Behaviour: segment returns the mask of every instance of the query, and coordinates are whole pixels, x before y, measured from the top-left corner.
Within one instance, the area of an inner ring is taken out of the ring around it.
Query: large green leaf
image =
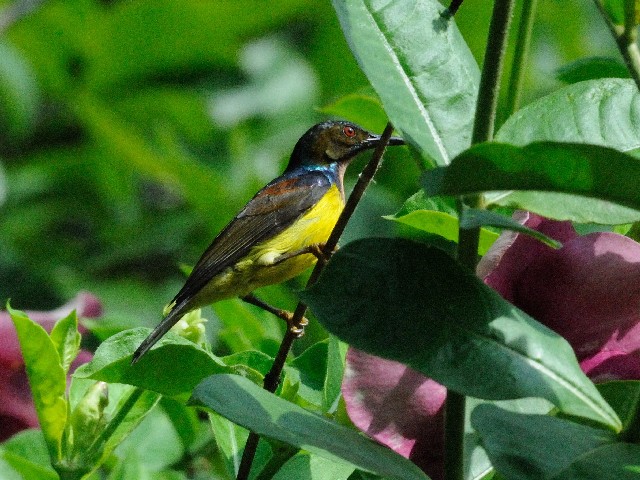
[[[589,418],[616,430],[620,430],[620,421],[613,410],[602,398],[593,384],[581,371],[571,347],[564,339],[503,299],[494,291],[440,250],[423,244],[401,239],[365,239],[351,243],[339,250],[325,269],[317,284],[300,295],[329,331],[355,347],[376,355],[402,362],[456,391],[470,396],[492,400],[537,397],[545,398],[567,414]]]
[[[474,428],[478,431],[483,445],[496,469],[506,478],[516,480],[538,480],[542,479],[567,480],[582,480],[588,478],[603,480],[613,480],[638,479],[640,474],[640,445],[618,442],[612,433],[553,417],[540,415],[527,415],[515,413],[490,405],[481,405],[474,410],[471,417]]]
[[[594,144],[628,152],[640,147],[640,94],[633,80],[607,78],[577,83],[558,90],[534,102],[518,111],[504,123],[496,135],[496,141],[522,146],[530,143],[547,141]],[[630,223],[640,219],[640,213],[608,202],[590,198],[579,198],[551,192],[527,192],[517,191],[488,197],[492,203],[530,210],[551,218],[572,220],[579,222],[612,223]]]
[[[390,478],[403,480],[424,479],[428,478],[416,465],[392,451],[366,438],[355,431],[332,422],[270,393],[242,377],[222,374],[209,377],[196,387],[190,400],[191,404],[207,407],[232,421],[261,435],[282,441],[341,464],[350,464],[358,468]]]
[[[20,344],[33,399],[41,428],[53,463],[61,458],[62,438],[68,414],[67,403],[65,396],[66,382],[66,374],[56,347],[46,331],[41,326],[29,319],[25,313],[8,308],[12,320],[15,326]]]
[[[634,157],[606,147],[591,145],[548,142],[540,142],[521,147],[497,143],[488,143],[476,145],[456,157],[450,166],[438,168],[424,173],[423,185],[428,195],[462,195],[489,191],[522,190],[526,195],[511,203],[509,195],[500,202],[515,208],[524,208],[553,218],[575,220],[577,216],[583,221],[608,224],[629,222],[640,217],[640,192],[637,187],[637,180],[640,176],[640,160]],[[614,202],[627,208],[621,208],[606,202],[586,202],[584,198],[567,196],[561,203],[538,193],[543,191],[575,194]],[[574,218],[567,218],[566,214],[569,210],[573,212]]]
[[[135,365],[131,365],[132,354],[151,331],[146,328],[131,329],[112,336],[99,346],[92,361],[76,370],[74,376],[114,383],[122,383],[136,386],[170,396],[187,394],[204,378],[214,373],[231,371],[223,362],[193,343],[170,332],[159,341],[157,345],[140,359]]]
[[[633,80],[608,78],[581,82],[559,89],[519,110],[504,123],[495,136],[496,141],[523,146],[532,142],[547,141],[594,144],[627,151],[640,147],[640,131],[637,126],[640,121],[640,93]]]
[[[452,157],[469,146],[479,81],[479,68],[452,19],[446,20],[441,16],[444,7],[435,0],[334,0],[333,4],[348,42],[360,66],[377,92],[392,123],[425,157],[430,157],[439,165],[447,165]]]

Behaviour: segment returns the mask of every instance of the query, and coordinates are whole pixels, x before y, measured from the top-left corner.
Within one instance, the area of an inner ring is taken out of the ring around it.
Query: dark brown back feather
[[[185,303],[202,289],[213,277],[234,264],[247,254],[252,247],[278,234],[292,224],[318,202],[330,188],[332,183],[329,177],[333,172],[313,170],[306,170],[302,173],[292,174],[280,177],[263,188],[253,198],[220,233],[199,259],[184,286],[173,300],[177,307]]]

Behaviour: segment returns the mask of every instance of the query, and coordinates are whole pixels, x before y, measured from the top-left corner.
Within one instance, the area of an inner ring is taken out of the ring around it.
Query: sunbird
[[[376,148],[382,137],[371,133],[352,123],[341,121],[327,121],[311,127],[297,142],[284,172],[260,190],[215,238],[196,264],[183,287],[164,310],[164,318],[135,351],[132,362],[136,362],[184,315],[193,310],[224,299],[238,297],[277,314],[283,312],[260,301],[251,293],[257,288],[286,281],[298,275],[315,264],[322,247],[330,235],[345,205],[344,175],[349,162],[361,151]],[[388,145],[403,145],[404,141],[397,137],[391,137]]]

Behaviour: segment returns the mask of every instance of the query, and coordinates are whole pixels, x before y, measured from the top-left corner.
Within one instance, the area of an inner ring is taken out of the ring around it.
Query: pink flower
[[[574,349],[583,371],[595,382],[616,379],[640,379],[640,244],[619,234],[602,232],[579,236],[570,223],[549,220],[527,212],[517,212],[514,217],[522,223],[562,242],[563,248],[555,250],[526,235],[509,232],[503,233],[478,265],[477,275],[506,299],[567,339]],[[416,463],[435,480],[442,478],[443,440],[443,406],[446,395],[444,387],[401,364],[352,349],[347,353],[347,370],[342,388],[349,416],[356,426],[373,438]]]
[[[7,311],[0,311],[0,442],[5,440],[20,430],[38,427],[37,416],[32,402],[30,390],[15,328]],[[70,313],[75,309],[79,318],[94,318],[101,315],[102,309],[100,302],[94,295],[82,291],[72,300],[56,310],[45,312],[38,312],[30,311],[26,312],[32,320],[37,322],[50,332],[56,322]],[[71,367],[71,372],[81,364],[90,360],[92,356],[89,352],[81,351]]]

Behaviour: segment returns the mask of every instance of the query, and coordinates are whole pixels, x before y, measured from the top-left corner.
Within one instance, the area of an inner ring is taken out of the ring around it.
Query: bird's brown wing
[[[302,175],[281,177],[263,188],[221,232],[207,249],[197,263],[185,284],[172,302],[178,307],[185,303],[202,289],[213,277],[245,256],[252,247],[276,235],[292,224],[321,199],[331,186],[331,181],[324,173],[316,171],[307,171]]]

